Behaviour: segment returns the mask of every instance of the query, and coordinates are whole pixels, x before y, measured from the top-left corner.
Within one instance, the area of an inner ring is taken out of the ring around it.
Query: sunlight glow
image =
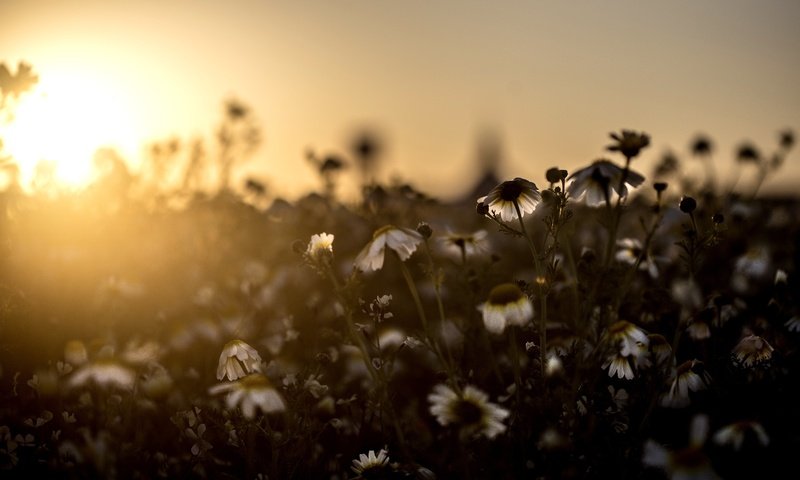
[[[24,188],[39,188],[45,185],[79,190],[93,181],[93,154],[99,147],[108,146],[126,148],[136,142],[131,121],[127,115],[126,100],[116,93],[111,86],[85,76],[60,74],[43,76],[43,81],[32,92],[22,96],[14,109],[14,119],[8,124],[1,127],[5,153],[13,157],[20,168],[20,181]]]

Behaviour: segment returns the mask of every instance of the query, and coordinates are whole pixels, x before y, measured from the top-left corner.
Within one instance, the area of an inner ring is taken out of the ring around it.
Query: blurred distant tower
[[[486,195],[489,191],[500,183],[500,180],[497,173],[503,160],[503,153],[501,135],[493,128],[485,128],[477,135],[477,150],[475,159],[477,164],[478,177],[472,188],[457,203],[474,205],[479,197]]]

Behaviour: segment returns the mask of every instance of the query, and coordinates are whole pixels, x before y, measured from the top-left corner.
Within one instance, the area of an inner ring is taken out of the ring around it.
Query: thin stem
[[[535,281],[538,290],[540,302],[540,317],[539,328],[540,350],[540,364],[542,379],[545,379],[545,373],[546,363],[545,359],[546,355],[546,333],[547,311],[547,293],[544,287],[546,281],[534,242],[528,233],[524,223],[521,211],[518,202],[515,200],[513,201],[523,235],[526,239],[532,254],[537,274]]]
[[[453,387],[458,391],[460,391],[452,368],[450,363],[442,352],[438,342],[431,332],[425,311],[420,298],[418,290],[410,272],[404,262],[400,259],[400,268],[414,302],[421,321],[425,338],[429,346],[433,351],[446,371]],[[443,315],[443,306],[441,311]]]

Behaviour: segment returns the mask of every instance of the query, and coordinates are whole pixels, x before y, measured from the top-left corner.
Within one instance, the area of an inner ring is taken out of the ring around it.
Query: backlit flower
[[[665,470],[669,478],[675,480],[688,480],[692,479],[701,480],[710,480],[719,478],[712,468],[710,459],[703,450],[708,431],[708,417],[704,415],[698,415],[693,418],[690,429],[690,441],[687,447],[671,451],[651,440],[647,440],[644,445],[642,463],[646,465],[660,468]]]
[[[605,334],[605,338],[609,345],[617,346],[620,354],[624,356],[637,355],[640,353],[640,346],[648,346],[649,340],[647,334],[641,329],[632,323],[624,320],[619,320],[608,327]]]
[[[382,478],[380,475],[389,467],[389,458],[388,453],[385,449],[381,449],[376,456],[374,450],[369,450],[368,454],[360,454],[358,459],[353,460],[353,465],[351,468],[357,475],[356,479]]]
[[[226,400],[226,407],[230,410],[240,407],[244,416],[249,419],[254,418],[257,408],[265,413],[274,413],[283,411],[287,408],[280,394],[263,374],[253,373],[233,382],[228,382],[213,386],[209,389],[209,393],[213,395],[221,393],[227,393]]]
[[[452,258],[458,260],[487,252],[489,248],[488,241],[488,232],[485,230],[479,230],[470,234],[462,233],[448,233],[438,238],[438,242],[443,253]]]
[[[311,258],[316,258],[324,254],[333,252],[332,244],[334,240],[334,235],[323,232],[324,233],[312,235],[309,242],[305,254]]]
[[[737,421],[722,428],[715,433],[712,438],[717,445],[726,446],[730,446],[737,451],[741,450],[746,438],[752,438],[760,445],[764,447],[768,445],[770,441],[769,437],[761,424],[755,421]]]
[[[428,397],[430,404],[430,413],[435,416],[439,424],[443,426],[454,425],[459,427],[462,437],[474,437],[482,435],[491,439],[504,432],[506,428],[502,421],[509,415],[508,410],[488,401],[487,394],[468,384],[460,395],[449,387],[440,383]]]
[[[541,201],[541,196],[535,184],[523,178],[518,177],[510,181],[505,181],[495,187],[484,197],[478,199],[478,202],[484,204],[492,214],[499,215],[502,220],[506,222],[510,222],[519,218],[517,211],[517,205],[521,215],[532,214],[537,206]]]
[[[135,381],[135,375],[134,371],[113,359],[107,358],[103,358],[83,365],[74,372],[68,381],[68,385],[72,387],[77,387],[86,385],[92,382],[102,387],[115,387],[126,390],[131,390]]]
[[[733,360],[741,366],[747,368],[760,365],[770,361],[772,357],[773,348],[766,340],[759,336],[751,334],[742,338],[734,348],[732,354]]]
[[[384,261],[385,251],[387,246],[392,250],[396,252],[401,261],[407,261],[424,239],[417,231],[406,228],[401,228],[391,225],[387,225],[375,231],[372,239],[361,251],[355,259],[354,266],[361,271],[376,271],[382,268]]]
[[[478,308],[482,310],[484,324],[487,330],[496,334],[502,334],[508,324],[520,326],[526,325],[533,316],[533,306],[528,298],[516,284],[506,283],[495,287],[490,291],[488,300]]]
[[[638,239],[629,238],[625,238],[617,241],[618,250],[615,256],[616,260],[620,262],[625,263],[632,266],[636,264],[642,254],[643,247],[641,243]],[[645,254],[639,264],[639,270],[646,271],[650,274],[651,278],[657,278],[659,272],[654,260],[649,254]]]
[[[636,188],[645,180],[642,175],[629,169],[626,176],[624,169],[605,159],[599,159],[589,166],[575,172],[568,178],[573,180],[568,189],[568,193],[570,197],[577,200],[585,196],[586,204],[590,206],[599,206],[606,202],[607,198],[612,199],[612,192],[623,197],[628,195],[628,186]]]
[[[82,341],[76,340],[71,340],[66,343],[64,349],[64,357],[66,361],[74,366],[81,365],[88,361],[88,353],[85,345]]]
[[[705,365],[700,360],[691,360],[681,364],[677,369],[668,392],[661,396],[661,405],[667,407],[681,408],[690,404],[690,392],[698,392],[707,389],[711,382],[711,377],[705,368]]]
[[[217,379],[221,380],[226,377],[232,381],[236,380],[254,372],[260,371],[260,366],[262,359],[256,350],[248,344],[241,340],[236,339],[229,342],[225,345],[219,358],[217,373]]]

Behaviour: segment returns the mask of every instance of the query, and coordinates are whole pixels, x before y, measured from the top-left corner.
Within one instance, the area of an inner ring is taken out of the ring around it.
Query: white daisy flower
[[[619,196],[625,197],[628,193],[627,187],[638,187],[644,180],[644,176],[629,169],[624,184],[622,181],[624,169],[604,158],[596,161],[591,165],[575,172],[568,178],[573,180],[567,190],[570,197],[577,200],[585,197],[586,204],[594,207],[602,205],[616,193]]]
[[[529,323],[533,315],[533,306],[528,298],[516,284],[506,283],[495,287],[490,291],[488,300],[478,308],[483,312],[484,325],[489,332],[496,334],[502,334],[508,324],[522,326]]]
[[[740,451],[744,443],[746,438],[754,438],[760,446],[765,447],[769,444],[770,439],[762,425],[758,422],[754,421],[737,421],[722,428],[715,433],[712,438],[715,444],[722,446],[730,446],[736,451]]]
[[[227,393],[226,400],[226,407],[230,410],[240,407],[244,416],[249,419],[255,418],[256,408],[265,413],[274,413],[283,411],[287,408],[280,394],[263,374],[257,373],[252,373],[233,382],[228,382],[213,386],[209,389],[209,393],[213,395],[221,393]]]
[[[423,241],[423,237],[419,233],[412,229],[396,227],[392,225],[387,225],[375,231],[372,239],[361,251],[355,259],[354,265],[357,269],[365,272],[380,270],[383,266],[386,247],[396,252],[401,261],[406,261],[414,252],[419,244]]]
[[[503,182],[491,190],[485,197],[481,197],[478,201],[486,206],[490,212],[500,216],[503,221],[510,222],[519,218],[515,204],[519,207],[520,212],[523,217],[527,214],[532,214],[541,200],[541,195],[534,183],[522,178],[518,177],[513,180]]]
[[[352,461],[353,465],[351,468],[357,476],[356,479],[369,478],[373,478],[385,470],[389,464],[389,458],[388,453],[385,449],[381,449],[376,456],[374,450],[369,450],[368,454],[360,454],[358,459]]]
[[[430,404],[430,413],[435,416],[439,424],[443,426],[454,425],[459,427],[461,435],[465,437],[474,437],[482,435],[487,438],[492,439],[506,430],[503,420],[509,415],[509,411],[493,403],[489,402],[487,394],[468,384],[460,395],[446,385],[440,384],[434,387],[434,391],[428,397]]]
[[[91,382],[103,387],[115,387],[126,390],[130,390],[133,386],[135,381],[135,374],[133,370],[125,366],[116,360],[108,358],[102,358],[83,365],[74,372],[68,381],[69,387],[76,387],[83,386]]]
[[[334,240],[334,235],[323,232],[324,233],[312,235],[309,242],[305,254],[311,258],[316,258],[320,255],[328,253],[333,253],[333,249],[332,245]]]

